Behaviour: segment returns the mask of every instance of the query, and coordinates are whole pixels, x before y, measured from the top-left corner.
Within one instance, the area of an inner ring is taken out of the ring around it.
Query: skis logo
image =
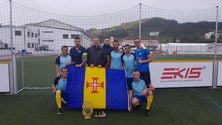
[[[200,78],[200,76],[202,72],[203,69],[205,69],[205,67],[193,67],[191,68],[164,68],[162,74],[161,78],[162,80],[171,79],[179,79],[177,78],[184,79],[188,79],[193,78],[191,79],[196,79]]]

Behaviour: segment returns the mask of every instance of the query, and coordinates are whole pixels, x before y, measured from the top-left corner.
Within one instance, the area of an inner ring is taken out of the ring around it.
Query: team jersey
[[[135,49],[134,51],[136,58],[136,69],[143,73],[150,71],[149,70],[149,63],[139,63],[138,61],[139,59],[144,60],[148,59],[148,57],[146,56],[150,55],[150,51],[147,49],[139,48],[141,49]]]
[[[110,68],[113,69],[122,69],[122,66],[121,57],[123,53],[113,51],[112,50],[110,54],[111,60]]]
[[[133,95],[135,95],[142,96],[142,92],[147,88],[146,82],[145,84],[144,80],[140,79],[141,80],[137,82],[133,81],[132,84]]]
[[[62,67],[66,67],[66,65],[68,62],[72,62],[70,61],[72,60],[70,55],[65,55],[67,56],[60,56],[56,58],[55,64],[59,65],[59,68],[61,72]]]
[[[61,90],[63,94],[64,93],[66,92],[66,89],[67,79],[63,79],[62,77],[56,77],[54,81],[54,84],[57,90]]]
[[[131,53],[129,55],[125,54],[124,53],[121,57],[122,63],[124,63],[126,70],[126,77],[128,78],[132,78],[133,76],[133,74],[132,73],[135,68],[135,61],[136,57],[135,59],[135,54]]]
[[[81,46],[79,48],[73,47],[70,49],[70,54],[72,58],[72,61],[76,62],[74,63],[77,64],[81,64],[83,60],[83,57],[88,55],[87,54],[87,53],[85,48]]]

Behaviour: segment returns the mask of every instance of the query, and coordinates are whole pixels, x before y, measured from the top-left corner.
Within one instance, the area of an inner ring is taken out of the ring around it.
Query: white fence
[[[0,77],[1,75],[0,80],[0,92],[9,92],[9,85],[10,87],[9,82],[9,63],[7,62],[0,62]]]
[[[222,86],[222,61],[219,61],[218,70],[218,86]]]
[[[153,85],[157,88],[172,88],[191,87],[212,87],[213,71],[213,61],[189,61],[185,62],[179,61],[174,61],[168,62],[153,62],[150,64],[151,80]],[[0,65],[0,71],[1,69],[0,76],[0,92],[9,92],[10,90],[9,69],[9,63],[7,62],[1,62]],[[217,86],[222,86],[222,61],[219,61],[218,66],[218,82]]]

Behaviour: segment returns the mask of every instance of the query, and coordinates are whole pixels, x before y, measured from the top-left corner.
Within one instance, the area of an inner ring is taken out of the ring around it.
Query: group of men
[[[126,77],[127,85],[129,92],[129,112],[139,108],[140,104],[146,103],[146,108],[145,113],[147,116],[151,116],[150,109],[152,104],[153,98],[153,93],[154,87],[151,83],[150,74],[149,63],[152,62],[153,58],[149,50],[141,47],[141,41],[137,37],[134,41],[135,49],[134,51],[131,50],[131,46],[127,44],[124,47],[124,49],[119,49],[120,43],[116,40],[113,41],[113,46],[110,46],[110,39],[105,37],[103,45],[100,45],[100,39],[97,37],[93,37],[92,42],[92,46],[86,49],[81,44],[81,40],[78,36],[74,41],[75,46],[72,47],[68,54],[68,46],[61,46],[61,54],[57,57],[55,62],[56,66],[55,65],[56,73],[56,77],[53,84],[52,83],[53,92],[56,93],[56,101],[58,108],[57,114],[61,114],[61,107],[62,109],[61,102],[66,103],[62,97],[64,97],[66,87],[66,83],[68,74],[67,65],[72,65],[78,67],[82,67],[87,66],[92,67],[97,67],[101,68],[101,67],[113,69],[126,70]]]

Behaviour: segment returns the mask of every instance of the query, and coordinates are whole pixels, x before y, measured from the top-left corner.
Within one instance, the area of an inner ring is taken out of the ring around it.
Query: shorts
[[[139,100],[139,104],[146,103],[147,103],[147,100],[145,96],[133,95],[133,97],[137,98]]]

